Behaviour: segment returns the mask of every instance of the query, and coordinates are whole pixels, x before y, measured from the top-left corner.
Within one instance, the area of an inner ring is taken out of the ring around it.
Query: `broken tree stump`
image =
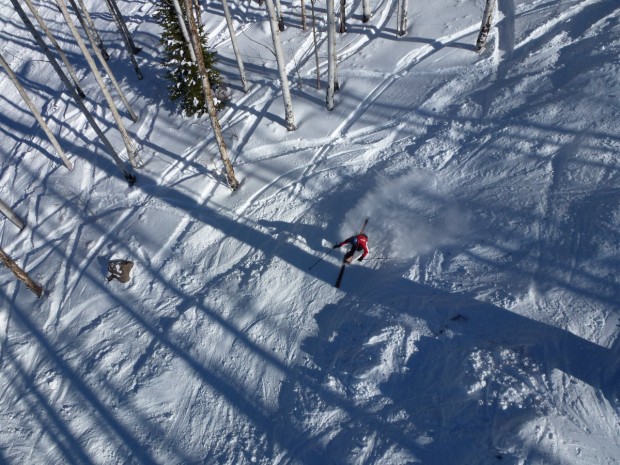
[[[106,278],[108,282],[109,282],[115,279],[123,283],[129,282],[130,278],[130,271],[135,264],[131,261],[119,259],[110,260],[108,264],[108,270],[111,275]]]

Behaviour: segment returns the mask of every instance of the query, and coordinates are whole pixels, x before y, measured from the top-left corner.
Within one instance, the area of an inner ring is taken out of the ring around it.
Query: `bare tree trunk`
[[[39,297],[41,297],[43,290],[41,286],[33,281],[28,274],[15,263],[8,254],[7,255],[1,247],[0,249],[0,260],[8,269],[12,271],[15,276],[20,280],[25,283],[28,288]]]
[[[63,72],[60,66],[43,40],[34,27],[17,0],[11,0],[18,14],[27,28],[32,34],[35,40],[46,56],[73,98],[76,104],[92,127],[123,174],[124,178],[131,186],[135,183],[136,177],[120,158],[112,145],[107,138],[82,100],[82,96],[77,93],[77,89],[72,85],[68,78]]]
[[[400,20],[398,26],[398,36],[402,36],[406,35],[407,31],[408,21],[408,0],[401,0],[400,3],[401,4],[400,11],[401,15],[400,16]]]
[[[67,169],[71,170],[73,166],[71,162],[65,154],[58,141],[44,120],[41,114],[32,101],[18,80],[17,77],[0,53],[0,64],[4,69],[12,82],[13,82],[19,93],[37,121],[54,147]]]
[[[175,9],[181,30],[187,45],[189,48],[190,56],[195,64],[198,61],[190,37],[184,18],[184,14],[181,8],[178,0],[173,0],[173,4]]]
[[[108,7],[116,25],[119,30],[122,39],[130,56],[130,60],[133,66],[137,76],[139,80],[143,80],[143,76],[140,69],[136,59],[134,53],[132,45],[129,40],[128,32],[124,26],[122,17],[119,18],[115,9],[111,4],[112,0],[106,0]]]
[[[228,154],[227,148],[223,137],[215,106],[206,68],[197,23],[192,9],[191,0],[184,0],[187,22],[188,22],[191,41],[190,45],[194,50],[197,61],[196,63],[200,74],[210,119],[222,161],[226,170],[227,180],[230,188],[234,191],[239,187],[239,183],[235,176],[234,170]]]
[[[479,35],[477,39],[476,46],[476,51],[479,52],[484,48],[489,33],[492,25],[492,21],[495,8],[496,4],[496,0],[487,0],[484,12],[480,30]]]
[[[103,68],[124,105],[132,121],[136,122],[139,119],[132,109],[130,104],[121,88],[112,71],[109,67],[105,59],[102,55],[99,49],[95,44],[96,39],[87,27],[85,31],[91,45],[100,63]],[[71,19],[71,24],[73,24],[77,35],[74,34],[75,38],[83,42],[72,20]],[[57,0],[57,4],[63,3],[66,10],[66,5],[63,0]],[[73,0],[69,0],[73,3]],[[69,28],[70,26],[68,22]]]
[[[336,67],[335,46],[335,23],[334,0],[327,0],[327,17],[328,39],[328,80],[327,87],[326,106],[329,111],[332,111],[334,107],[334,100]]]
[[[278,28],[280,32],[284,31],[285,28],[283,16],[281,4],[281,0],[275,0],[275,12],[276,10]]]
[[[79,0],[82,7],[82,11],[75,2],[75,0],[69,0],[76,16],[81,25],[85,31],[96,38],[96,40],[93,40],[93,47],[96,46],[106,61],[110,59],[110,55],[109,55],[101,38],[98,33],[90,16],[82,0]]]
[[[341,34],[346,32],[346,0],[340,0],[340,22],[339,33],[342,33]]]
[[[273,0],[266,0],[266,4],[270,20],[270,24],[277,64],[280,76],[281,85],[284,103],[286,119],[286,124],[287,130],[291,131],[296,129],[288,78],[286,72],[285,62],[280,39],[280,31],[278,27],[276,15]]]
[[[32,4],[31,0],[25,0],[25,2],[35,18],[39,25],[43,30],[57,52],[68,71],[75,85],[77,93],[82,98],[86,97],[79,84],[79,80],[74,68],[68,60],[65,53],[63,52],[55,38],[52,34],[44,21],[37,11],[36,7]],[[16,5],[16,0],[11,0],[14,6]]]
[[[118,24],[122,30],[128,42],[131,49],[131,53],[136,54],[141,52],[142,48],[136,46],[128,29],[126,25],[126,22],[117,4],[116,0],[106,0],[112,12],[113,16],[115,16],[118,21]]]
[[[316,89],[320,91],[320,69],[318,48],[317,39],[316,25],[315,6],[315,0],[311,0],[312,29],[313,36],[314,52],[315,57],[316,77]]]
[[[395,27],[396,34],[399,35],[400,21],[400,8],[401,4],[400,0],[395,0],[396,6],[395,18],[396,22]]]
[[[24,229],[25,225],[23,221],[19,218],[7,204],[0,200],[0,212],[6,216],[12,223],[20,229],[20,231]]]
[[[301,12],[301,23],[302,29],[304,32],[307,28],[306,11],[305,5],[305,1],[304,0],[300,0]]]
[[[63,0],[56,0],[59,6],[67,24],[78,44],[97,82],[101,89],[119,129],[127,150],[128,157],[132,166],[137,167],[136,156],[136,147],[132,139],[129,135],[125,127],[121,117],[115,104],[92,57],[88,51],[84,42],[78,32],[74,23],[69,14],[66,4]],[[101,63],[105,64],[105,61],[96,48],[95,51]],[[135,118],[134,121],[138,119],[136,115],[132,113]]]
[[[362,20],[363,23],[367,23],[370,19],[372,15],[371,12],[370,7],[369,0],[362,0],[363,13]]]
[[[222,0],[222,4],[230,36],[233,49],[236,59],[242,85],[244,93],[247,93],[249,90],[249,86],[246,77],[243,63],[239,49],[232,19],[228,5],[227,0]]]

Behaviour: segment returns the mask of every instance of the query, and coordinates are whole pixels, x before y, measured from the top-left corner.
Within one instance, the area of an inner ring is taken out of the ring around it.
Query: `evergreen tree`
[[[171,101],[179,100],[183,114],[187,116],[195,115],[200,116],[208,112],[207,104],[205,98],[198,69],[191,56],[190,49],[184,37],[172,0],[159,0],[159,6],[156,13],[156,17],[163,30],[161,40],[163,47],[162,63],[167,70],[167,76],[171,83],[168,87]],[[216,105],[218,110],[224,107],[229,97],[222,80],[221,74],[215,69],[216,57],[216,52],[207,48],[207,35],[199,24],[204,59],[209,75],[209,82],[217,100]],[[184,6],[181,1],[181,7],[184,11]]]

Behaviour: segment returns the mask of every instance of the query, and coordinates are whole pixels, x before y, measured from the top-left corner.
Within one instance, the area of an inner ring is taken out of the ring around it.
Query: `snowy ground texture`
[[[141,119],[127,127],[140,144],[143,163],[136,186],[130,189],[26,32],[8,0],[1,0],[2,50],[76,166],[67,171],[4,73],[0,75],[0,196],[29,226],[22,232],[2,218],[0,245],[46,289],[39,300],[5,268],[0,269],[0,460],[1,464],[300,464],[530,464],[587,465],[620,463],[620,5],[617,0],[500,0],[487,47],[480,55],[473,50],[484,6],[483,0],[410,1],[408,35],[396,37],[396,3],[386,0],[371,0],[373,18],[362,25],[360,1],[349,2],[349,32],[338,37],[340,91],[333,112],[325,110],[325,3],[317,2],[322,88],[317,92],[311,33],[300,29],[300,2],[283,1],[287,30],[282,34],[298,130],[287,133],[265,8],[245,0],[231,5],[252,90],[242,93],[219,1],[204,3],[204,18],[233,98],[220,117],[241,186],[234,194],[227,187],[207,119],[184,119],[167,100],[153,0],[118,1],[142,52],[138,56],[145,79],[138,82],[103,2],[87,1],[112,55],[110,63]],[[89,97],[85,100],[120,151],[122,142],[97,87],[52,2],[36,1],[77,68]],[[344,251],[328,248],[357,230],[367,215],[371,252],[366,262],[348,267],[340,290],[333,287]],[[111,257],[135,261],[130,283],[106,282],[106,265]]]

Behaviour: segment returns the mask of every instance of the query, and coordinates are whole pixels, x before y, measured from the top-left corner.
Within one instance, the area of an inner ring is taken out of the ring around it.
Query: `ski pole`
[[[332,252],[334,250],[333,248],[323,254],[318,260],[309,267],[309,269],[311,269],[315,266],[321,261],[323,260],[325,256]]]

